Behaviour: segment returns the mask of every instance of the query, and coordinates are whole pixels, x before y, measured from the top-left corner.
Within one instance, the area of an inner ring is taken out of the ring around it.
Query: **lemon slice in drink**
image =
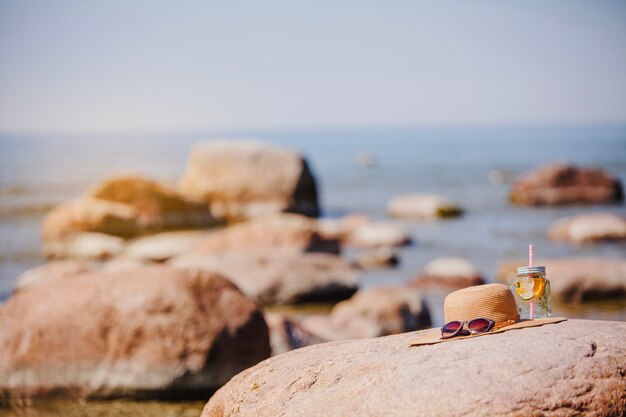
[[[515,289],[517,293],[523,300],[527,301],[532,299],[541,295],[543,291],[545,286],[545,281],[541,278],[525,278],[518,281]]]

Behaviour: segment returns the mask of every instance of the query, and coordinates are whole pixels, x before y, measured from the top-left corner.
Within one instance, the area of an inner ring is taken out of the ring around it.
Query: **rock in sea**
[[[123,238],[104,233],[88,232],[78,232],[63,237],[63,238],[43,242],[43,252],[46,259],[63,259],[67,258],[87,260],[107,260],[119,255],[124,251],[125,245],[125,241]]]
[[[418,289],[405,286],[384,286],[359,290],[353,297],[336,305],[329,315],[312,315],[304,319],[301,324],[305,330],[326,340],[336,340],[375,337],[405,332],[425,328],[431,325],[430,313]]]
[[[387,212],[393,217],[405,219],[420,220],[436,219],[454,217],[461,215],[463,210],[457,204],[446,198],[441,196],[430,194],[409,193],[397,196],[391,199],[387,205]]]
[[[535,265],[546,265],[546,277],[550,280],[553,299],[564,302],[581,302],[606,299],[623,299],[626,295],[626,260],[614,258],[560,258],[554,259],[535,260]],[[498,267],[497,277],[502,283],[513,284],[517,278],[517,267],[526,265],[526,260],[502,262]]]
[[[478,270],[467,259],[456,257],[441,257],[433,260],[426,264],[421,274],[412,281],[412,284],[421,288],[437,288],[447,290],[453,290],[471,286],[480,285],[485,283],[483,278]]]
[[[192,252],[196,254],[208,255],[221,252],[258,250],[273,249],[290,250],[297,252],[316,252],[339,253],[339,243],[337,239],[321,237],[317,229],[317,224],[315,220],[302,215],[287,213],[277,213],[258,217],[217,230],[196,242],[193,248]]]
[[[147,233],[152,233],[172,229],[192,228],[214,226],[216,222],[209,212],[206,205],[189,201],[154,181],[138,177],[124,176],[111,179],[99,185],[88,195],[56,207],[44,219],[42,230],[44,242],[59,240],[80,232],[97,232],[127,238]]]
[[[49,280],[38,285],[27,286],[16,293],[0,307],[0,398],[64,395],[83,398],[131,397],[138,398],[190,397],[219,388],[234,375],[268,357],[270,353],[268,330],[258,305],[247,298],[230,282],[213,273],[188,271],[162,266],[153,266],[114,273],[92,272]]]
[[[319,216],[316,182],[304,157],[294,150],[255,140],[233,140],[224,139],[203,142],[195,145],[191,153],[186,171],[179,183],[179,189],[182,194],[192,199],[209,203],[212,214],[221,219],[238,220],[254,217],[264,214],[288,211],[315,217]]]
[[[186,230],[180,231],[163,232],[153,235],[138,238],[128,243],[124,249],[123,256],[128,258],[154,262],[162,262],[177,256],[190,252],[197,243],[199,241],[209,235],[211,232],[199,230]]]
[[[551,163],[537,168],[520,176],[514,183],[509,198],[512,203],[522,205],[552,205],[614,203],[623,201],[624,197],[622,185],[619,179],[612,176],[607,172],[601,169],[590,169],[559,163]]]
[[[549,238],[556,241],[562,241],[579,244],[582,243],[590,243],[604,241],[614,241],[626,239],[626,218],[610,213],[600,213],[583,214],[564,218],[558,220],[551,225],[548,234]]]
[[[304,302],[325,302],[343,300],[355,293],[358,283],[358,277],[354,270],[337,255],[321,253],[302,253],[285,250],[260,250],[256,251],[233,251],[210,254],[191,254],[172,259],[169,264],[176,267],[191,268],[217,272],[232,281],[248,296],[264,304],[290,304]]]
[[[622,416],[626,414],[626,323],[584,320],[569,320],[564,322],[426,346],[409,347],[417,332],[379,338],[342,341],[316,345],[275,356],[235,376],[209,400],[201,417],[250,416],[258,417],[291,416],[310,417],[377,416],[545,416]]]
[[[409,234],[402,225],[391,222],[375,222],[364,224],[354,229],[347,237],[344,241],[346,245],[363,248],[372,247],[386,247],[403,246],[411,243],[411,238]]]

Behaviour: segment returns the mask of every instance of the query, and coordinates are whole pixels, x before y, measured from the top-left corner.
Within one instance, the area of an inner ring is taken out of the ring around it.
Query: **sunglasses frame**
[[[473,335],[486,333],[492,330],[495,325],[495,321],[487,318],[479,317],[481,318],[475,318],[471,320],[465,321],[454,320],[449,322],[445,324],[441,327],[441,340],[445,339],[449,339],[459,335]],[[489,324],[486,330],[482,331],[470,330],[470,323],[477,320],[486,320]],[[450,335],[444,335],[444,328],[452,323],[460,323],[459,328],[455,332]],[[467,330],[463,330],[467,323]]]

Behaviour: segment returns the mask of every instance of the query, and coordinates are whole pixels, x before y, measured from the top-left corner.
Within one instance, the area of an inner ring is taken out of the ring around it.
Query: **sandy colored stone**
[[[124,251],[124,256],[130,258],[158,262],[162,262],[174,257],[190,252],[198,241],[207,236],[211,232],[196,230],[186,230],[184,231],[178,231],[164,232],[153,235],[138,238],[128,243]]]
[[[252,250],[271,249],[292,250],[296,252],[308,251],[319,252],[339,253],[339,242],[335,239],[324,239],[318,233],[315,220],[299,214],[283,213],[263,216],[217,230],[197,242],[194,246],[193,253],[209,255],[220,252]]]
[[[232,220],[239,220],[277,212],[293,212],[315,217],[319,216],[316,182],[303,156],[294,150],[255,140],[235,140],[221,139],[198,143],[192,150],[186,170],[179,183],[179,189],[182,194],[192,199],[210,203],[211,212],[217,217]]]
[[[570,320],[559,323],[427,346],[409,347],[417,332],[379,338],[333,342],[308,347],[276,356],[237,375],[209,400],[201,417],[248,416],[260,417],[289,416],[307,417],[380,416],[394,417],[447,416],[623,416],[626,412],[626,323],[584,320]]]
[[[66,395],[90,398],[124,396],[133,397],[188,396],[218,388],[237,373],[269,356],[270,351],[267,327],[258,306],[247,298],[231,283],[215,274],[156,266],[114,273],[90,272],[70,278],[58,278],[18,291],[0,307],[0,398],[19,396]]]
[[[206,227],[215,225],[216,221],[210,214],[205,204],[200,204],[186,199],[172,190],[166,188],[157,182],[144,178],[133,176],[121,176],[107,180],[95,188],[89,195],[93,198],[126,204],[134,208],[137,213],[137,221],[140,226],[153,230],[158,230]]]
[[[375,222],[364,224],[354,229],[348,236],[345,242],[348,245],[356,247],[386,247],[403,246],[411,243],[411,237],[403,226],[399,224],[391,222]]]
[[[336,255],[320,253],[303,253],[280,250],[266,250],[262,251],[225,252],[212,255],[194,254],[172,259],[169,263],[174,266],[214,271],[228,278],[240,288],[246,295],[265,304],[289,304],[301,302],[326,301],[336,301],[348,298],[356,291],[358,280],[357,274],[349,265]]]
[[[304,319],[301,325],[305,330],[326,340],[336,340],[375,337],[405,332],[429,327],[431,323],[430,314],[419,290],[415,288],[406,286],[385,286],[359,290],[356,294],[349,299],[338,304],[334,307],[329,315],[312,315]]]
[[[387,211],[392,217],[417,220],[456,217],[462,214],[462,210],[457,204],[446,198],[438,195],[431,194],[407,193],[395,197],[390,200],[387,205]]]
[[[552,298],[564,302],[582,302],[600,299],[626,299],[626,260],[613,258],[557,258],[555,259],[541,259],[535,260],[534,265],[546,265],[546,273],[551,285]],[[526,265],[526,260],[504,261],[498,266],[497,277],[502,283],[513,284],[517,279],[517,268]]]
[[[42,235],[44,242],[62,239],[68,236],[81,232],[105,233],[117,236],[131,236],[137,234],[139,230],[139,225],[136,220],[137,212],[131,205],[87,197],[82,197],[55,207],[43,220]]]
[[[455,289],[484,284],[485,282],[480,273],[474,265],[466,259],[458,257],[441,257],[432,260],[426,264],[422,272],[411,283],[421,288],[436,288]]]
[[[206,205],[187,200],[152,180],[133,176],[122,176],[110,179],[95,187],[88,195],[55,207],[44,219],[42,231],[44,241],[58,240],[79,232],[98,232],[127,238],[141,234],[172,229],[207,227],[215,225],[216,221],[211,215]]]
[[[43,242],[43,248],[44,256],[48,259],[58,259],[71,258],[89,260],[107,260],[119,255],[124,251],[125,245],[125,241],[123,238],[104,233],[88,232],[78,232],[73,234],[64,236],[61,238]]]
[[[584,214],[563,218],[558,220],[551,225],[548,234],[549,238],[556,241],[564,241],[578,244],[601,241],[622,240],[626,239],[626,218],[610,213],[599,213]]]
[[[612,203],[623,201],[623,189],[620,180],[612,176],[607,172],[598,168],[584,168],[557,162],[540,166],[520,176],[514,183],[509,196],[510,201],[515,204],[524,205],[556,205],[590,203]]]
[[[283,314],[274,312],[266,312],[264,315],[270,334],[270,342],[272,349],[272,355],[276,355],[281,353],[311,345],[324,342],[326,341],[304,330],[300,324],[295,320],[290,318]]]

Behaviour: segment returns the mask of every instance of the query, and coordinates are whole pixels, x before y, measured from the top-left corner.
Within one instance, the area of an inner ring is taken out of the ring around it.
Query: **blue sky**
[[[227,129],[450,125],[457,126],[614,123],[626,123],[626,1],[431,1],[245,1],[66,1],[0,0],[0,133],[173,132]]]

